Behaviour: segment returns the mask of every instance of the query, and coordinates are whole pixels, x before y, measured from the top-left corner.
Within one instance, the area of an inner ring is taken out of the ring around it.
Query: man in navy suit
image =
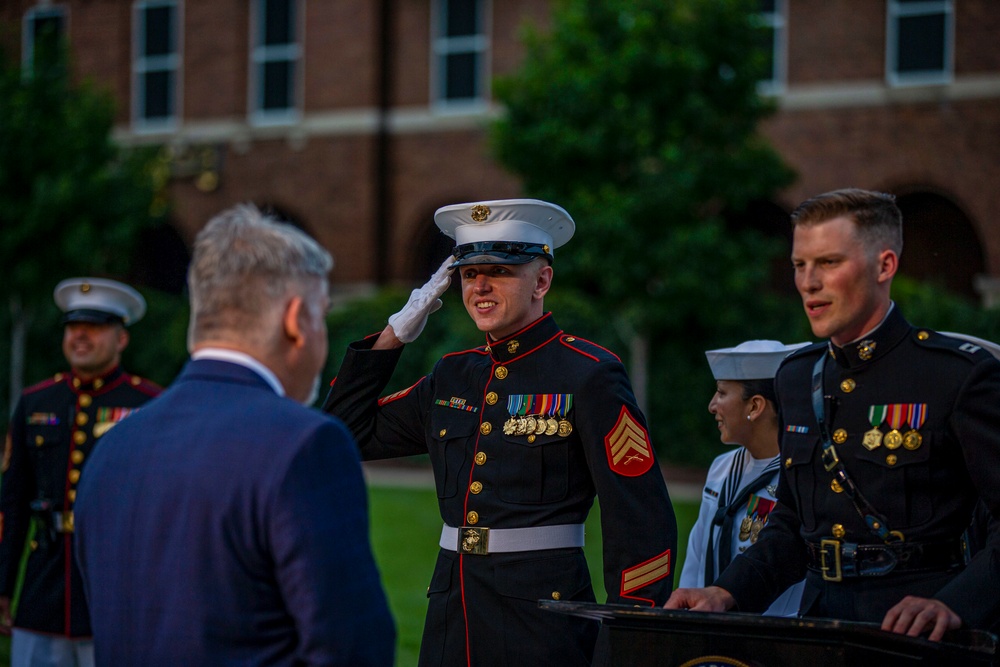
[[[188,278],[191,297],[190,361],[169,390],[107,435],[88,464],[76,505],[77,554],[92,618],[97,663],[103,665],[392,665],[396,632],[369,545],[366,493],[353,437],[339,421],[303,406],[315,400],[319,372],[326,358],[329,254],[301,231],[269,219],[247,204],[220,214],[198,234]]]

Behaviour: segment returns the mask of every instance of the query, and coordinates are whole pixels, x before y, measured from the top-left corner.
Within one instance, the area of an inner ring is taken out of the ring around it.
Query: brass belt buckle
[[[75,525],[74,518],[74,514],[72,510],[59,513],[59,532],[66,533],[73,533]]]
[[[488,555],[489,528],[483,528],[468,526],[463,526],[459,532],[459,540],[458,551],[463,554],[480,555]]]
[[[820,553],[820,557],[822,576],[825,581],[838,582],[842,581],[841,555],[840,544],[840,540],[830,539],[823,539],[820,544],[821,548]],[[828,560],[828,556],[832,551],[832,567]]]

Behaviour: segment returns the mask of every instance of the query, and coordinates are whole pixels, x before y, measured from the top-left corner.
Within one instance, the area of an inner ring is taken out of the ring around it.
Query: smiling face
[[[814,335],[821,338],[829,338],[836,345],[842,346],[859,338],[879,324],[890,306],[889,289],[898,264],[898,256],[892,249],[884,249],[878,252],[865,248],[853,221],[846,217],[838,217],[824,222],[798,225],[794,229],[792,258],[796,287],[799,292]]]
[[[709,412],[715,417],[720,433],[720,440],[726,444],[733,444],[746,446],[749,442],[752,430],[750,422],[747,418],[752,408],[750,401],[743,398],[743,386],[739,381],[723,380],[717,380],[717,389],[708,406]]]
[[[73,371],[84,380],[89,380],[105,374],[119,364],[121,353],[127,345],[129,337],[124,327],[114,323],[98,323],[74,322],[65,325],[62,347],[65,356]]]
[[[553,269],[543,260],[538,259],[525,264],[502,264],[470,265],[461,267],[463,301],[467,311],[479,330],[488,333],[493,339],[501,339],[527,326],[543,315],[543,299],[551,284]]]

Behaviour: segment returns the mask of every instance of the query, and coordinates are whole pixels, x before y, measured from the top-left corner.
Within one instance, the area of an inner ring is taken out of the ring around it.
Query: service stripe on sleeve
[[[622,580],[622,594],[625,595],[633,592],[651,583],[669,575],[671,571],[671,551],[667,550],[655,558],[623,571]]]

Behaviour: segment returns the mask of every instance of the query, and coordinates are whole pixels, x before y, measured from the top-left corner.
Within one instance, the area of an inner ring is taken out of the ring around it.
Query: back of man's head
[[[903,242],[902,233],[902,214],[895,202],[895,197],[890,194],[854,188],[849,188],[829,192],[813,197],[801,203],[791,214],[792,226],[806,226],[818,224],[842,217],[852,220],[864,245],[874,254],[886,249],[892,249],[897,255],[901,254]]]
[[[286,300],[293,292],[299,294],[310,309],[323,309],[328,274],[334,264],[330,254],[305,233],[291,225],[279,222],[248,203],[224,211],[212,219],[197,236],[188,273],[191,313],[188,341],[189,349],[202,342],[227,342],[257,347],[270,345],[277,331],[268,324],[279,319]],[[321,312],[313,312],[312,316],[322,316]]]

